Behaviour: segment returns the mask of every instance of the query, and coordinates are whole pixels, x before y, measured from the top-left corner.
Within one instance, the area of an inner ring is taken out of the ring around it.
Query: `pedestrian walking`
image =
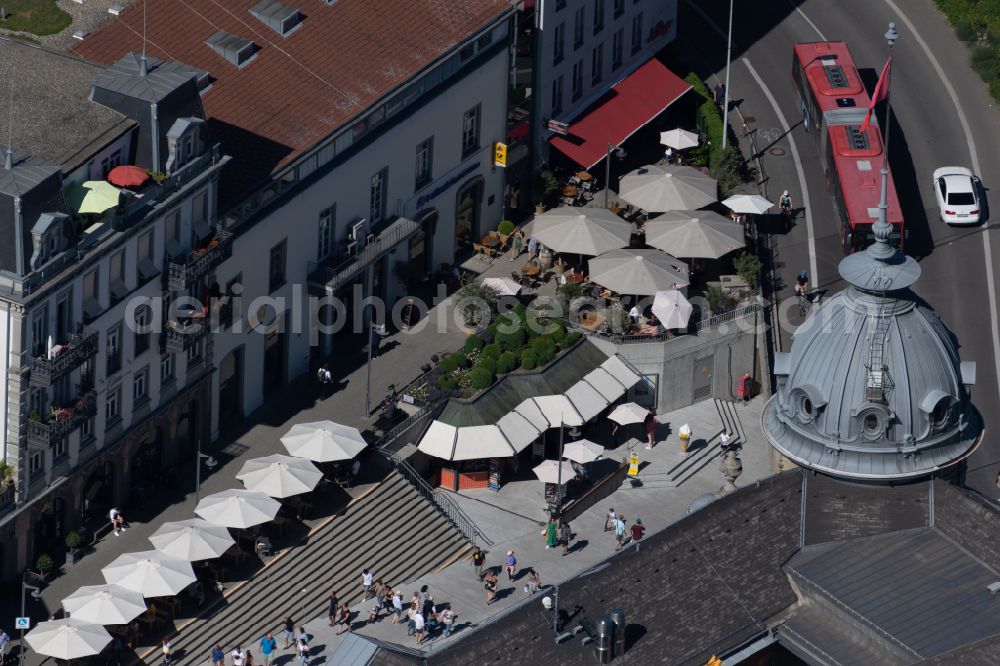
[[[381,607],[381,602],[376,601],[373,605],[368,617],[368,623],[371,624],[377,622],[379,611]]]
[[[518,230],[513,234],[512,241],[512,246],[510,262],[514,262],[521,253],[523,249],[523,231]]]
[[[537,257],[539,248],[538,245],[538,241],[533,237],[528,239],[527,247],[528,251],[528,261],[531,262]]]
[[[308,635],[304,627],[300,626],[296,637],[296,641],[301,644],[308,644],[308,639],[309,641]]]
[[[393,623],[396,624],[400,623],[403,609],[403,597],[402,592],[397,590],[392,597],[392,604],[394,615]]]
[[[284,649],[288,649],[292,646],[292,642],[294,638],[294,624],[293,620],[289,615],[284,622],[284,634],[285,642]]]
[[[319,399],[325,399],[328,385],[332,380],[332,376],[324,363],[318,369],[316,375],[318,385]]]
[[[0,666],[2,666],[5,662],[6,657],[10,644],[10,636],[0,627]]]
[[[720,448],[723,453],[728,452],[730,444],[730,437],[729,433],[725,430],[723,430],[719,437],[720,443]]]
[[[527,594],[531,595],[538,591],[541,586],[540,577],[534,569],[529,569],[526,583],[524,589]]]
[[[301,640],[298,644],[298,651],[300,663],[300,666],[306,666],[308,661],[309,653],[309,646],[307,642],[301,642]]]
[[[482,581],[482,571],[485,561],[485,553],[478,547],[474,547],[473,551],[469,558],[471,560],[478,580]]]
[[[626,526],[623,514],[619,514],[616,518],[614,524],[614,530],[616,542],[616,551],[620,549],[626,537]]]
[[[361,576],[361,582],[365,593],[364,600],[365,602],[369,599],[373,581],[373,573],[369,569],[365,568]]]
[[[329,598],[329,605],[328,614],[329,626],[334,626],[336,622],[336,615],[339,607],[338,600],[336,593],[332,591]]]
[[[231,654],[231,658],[232,666],[243,666],[245,661],[245,655],[241,648],[237,646],[233,650]]]
[[[429,595],[428,585],[421,585],[420,591],[418,595],[417,600],[418,609],[422,611],[425,609]]]
[[[252,653],[249,649],[244,652],[244,666],[254,666],[254,658]]]
[[[509,582],[513,582],[517,569],[517,561],[513,551],[509,550],[506,557],[505,564]]]
[[[655,409],[650,409],[644,420],[644,427],[647,440],[646,449],[652,449],[654,445],[655,433],[657,422]]]
[[[449,607],[443,610],[440,615],[440,619],[443,626],[443,632],[442,637],[448,637],[452,633],[454,621],[458,614],[456,613]]]
[[[726,88],[724,84],[720,82],[715,87],[713,91],[713,95],[715,103],[720,107],[724,106],[726,99]]]
[[[563,548],[562,556],[566,556],[569,550],[569,546],[572,539],[572,530],[568,522],[562,521],[560,528],[560,538]]]
[[[634,523],[631,527],[631,540],[636,546],[635,550],[639,551],[639,542],[642,538],[645,532],[645,528],[642,523],[641,519],[637,517]]]
[[[211,651],[210,658],[213,666],[224,666],[225,654],[220,645],[215,645]]]
[[[161,641],[161,650],[163,666],[170,666],[172,654],[172,644],[166,636]]]
[[[262,638],[260,642],[260,648],[263,658],[263,666],[271,666],[273,658],[277,648],[276,640],[270,632],[267,632]]]
[[[605,533],[613,529],[613,523],[617,516],[615,509],[611,507],[608,512],[606,516],[606,520],[604,528]]]
[[[440,609],[433,603],[433,597],[429,597],[428,607],[423,612],[425,620],[426,630],[428,637],[432,635],[436,628],[438,623],[438,616]]]
[[[497,581],[496,577],[491,570],[488,570],[485,577],[484,587],[487,593],[487,605],[491,604],[495,599],[497,587]]]
[[[556,517],[554,516],[550,516],[546,526],[545,534],[546,536],[546,544],[545,549],[555,548],[558,544]]]
[[[345,630],[349,632],[352,630],[350,619],[351,619],[351,614],[346,604],[340,606],[338,614],[338,629],[336,633],[337,635],[341,635]]]
[[[414,634],[417,644],[422,643],[424,637],[425,627],[425,619],[421,609],[416,609],[414,616]]]

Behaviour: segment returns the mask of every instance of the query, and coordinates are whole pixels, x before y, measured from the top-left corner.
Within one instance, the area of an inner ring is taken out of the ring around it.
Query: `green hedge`
[[[499,345],[495,343],[491,343],[491,344],[484,346],[481,353],[481,358],[489,358],[495,360],[499,358],[503,351]]]
[[[485,389],[493,383],[494,379],[494,374],[488,369],[480,365],[473,369],[470,375],[472,388],[478,390]]]
[[[519,361],[519,357],[512,352],[506,351],[508,352],[503,352],[497,360],[496,367],[496,372],[499,374],[504,374],[517,369]]]
[[[467,354],[483,348],[485,343],[484,343],[483,339],[476,335],[470,335],[465,341],[464,346],[464,350]]]
[[[955,29],[958,38],[970,45],[970,65],[984,80],[992,97],[1000,103],[1000,0],[935,0],[937,7],[943,12]]]
[[[536,354],[531,350],[524,350],[521,354],[521,366],[524,370],[529,371],[535,369],[537,362]]]

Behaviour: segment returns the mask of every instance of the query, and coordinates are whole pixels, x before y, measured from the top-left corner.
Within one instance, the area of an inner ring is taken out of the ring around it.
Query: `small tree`
[[[496,312],[495,307],[501,295],[498,290],[477,280],[466,285],[460,289],[455,298],[458,310],[464,318],[467,327],[484,327]]]
[[[54,563],[51,557],[47,554],[41,554],[36,561],[36,568],[39,574],[45,576],[54,567]]]
[[[514,230],[515,226],[513,222],[509,220],[503,220],[499,223],[498,230],[498,234],[505,236],[510,236]]]
[[[68,548],[72,551],[76,551],[79,547],[82,541],[82,538],[79,532],[72,530],[67,534],[65,538],[65,542]]]
[[[736,272],[751,288],[756,289],[762,264],[759,258],[750,252],[744,251],[736,258],[734,263]]]

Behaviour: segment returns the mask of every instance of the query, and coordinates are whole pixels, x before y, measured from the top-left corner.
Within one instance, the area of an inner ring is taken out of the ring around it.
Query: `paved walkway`
[[[454,495],[466,512],[492,537],[504,539],[488,549],[487,566],[491,566],[499,579],[497,600],[487,607],[484,587],[475,577],[470,562],[462,560],[438,572],[396,585],[406,601],[425,583],[436,602],[446,604],[458,613],[456,635],[485,623],[528,598],[524,588],[528,567],[536,569],[544,586],[556,585],[598,564],[615,551],[612,535],[603,531],[605,514],[610,506],[625,514],[629,527],[637,516],[647,528],[647,536],[685,516],[693,500],[718,491],[723,483],[718,456],[707,455],[697,472],[676,488],[665,483],[670,470],[683,460],[675,430],[685,422],[693,428],[695,448],[701,439],[715,439],[723,426],[711,399],[661,416],[661,431],[669,432],[651,452],[640,445],[635,449],[643,463],[638,484],[628,480],[606,500],[594,506],[571,524],[575,537],[570,554],[563,558],[560,548],[548,551],[540,534],[544,513],[541,486],[538,481],[521,481],[505,484],[499,493],[487,490],[467,491]],[[770,475],[770,452],[760,428],[760,415],[765,401],[759,398],[737,408],[746,439],[742,457],[744,472],[736,484],[746,485]],[[436,649],[444,640],[438,630],[420,646],[407,636],[405,624],[396,626],[385,616],[375,624],[366,624],[372,605],[371,601],[352,607],[354,632],[419,650]],[[323,664],[343,641],[324,615],[304,624],[311,637],[311,666]],[[521,570],[513,583],[501,571],[506,551],[514,550]],[[251,648],[259,658],[258,637],[248,636],[243,647]],[[629,441],[608,454],[617,458],[626,453]]]

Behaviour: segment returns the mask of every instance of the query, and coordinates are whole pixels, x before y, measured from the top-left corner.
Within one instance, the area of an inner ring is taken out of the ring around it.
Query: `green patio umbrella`
[[[118,205],[121,191],[106,181],[85,181],[82,186],[71,188],[67,196],[69,206],[75,212],[79,214],[89,213],[100,214]]]

